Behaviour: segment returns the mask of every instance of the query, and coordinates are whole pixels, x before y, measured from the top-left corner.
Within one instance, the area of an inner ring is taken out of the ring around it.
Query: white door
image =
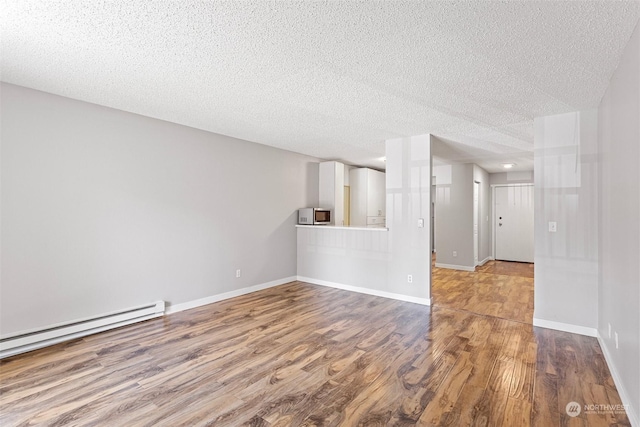
[[[495,237],[495,259],[509,261],[534,262],[534,189],[533,185],[518,185],[516,186],[503,186],[495,187],[494,209],[495,215],[494,233]]]
[[[473,204],[473,228],[474,250],[474,266],[477,266],[479,263],[478,259],[479,257],[479,202],[479,183],[474,181]]]

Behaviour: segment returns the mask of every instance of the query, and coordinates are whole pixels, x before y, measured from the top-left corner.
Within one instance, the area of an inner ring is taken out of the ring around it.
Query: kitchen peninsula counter
[[[385,227],[372,227],[350,226],[343,226],[321,225],[305,225],[297,224],[296,227],[299,228],[327,229],[330,230],[349,230],[372,231],[376,231],[380,232],[381,231],[386,232],[390,230]]]
[[[396,228],[349,226],[311,225],[296,225],[297,243],[297,280],[309,283],[421,304],[430,304],[428,282],[422,281],[426,274],[420,270],[420,280],[416,269],[409,270],[406,265],[406,257],[394,257],[393,243],[399,234]],[[416,249],[416,253],[425,259],[425,271],[428,267],[429,247],[414,246],[411,239],[409,250]],[[414,283],[407,283],[407,274],[413,274]]]

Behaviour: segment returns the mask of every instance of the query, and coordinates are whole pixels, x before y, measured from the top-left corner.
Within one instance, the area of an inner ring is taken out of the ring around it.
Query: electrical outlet
[[[610,323],[608,323],[608,337],[611,338],[612,336],[612,328]]]
[[[241,271],[242,270],[238,269],[236,271],[236,278],[240,278],[241,276]]]
[[[407,277],[407,281],[408,283],[412,283],[413,281],[412,275],[408,275]]]
[[[458,255],[457,251],[453,251],[453,257],[457,257]]]
[[[618,333],[616,331],[615,334],[615,341],[616,349],[620,348],[619,347]]]
[[[419,218],[418,221],[418,228],[424,228],[424,220],[423,218]]]

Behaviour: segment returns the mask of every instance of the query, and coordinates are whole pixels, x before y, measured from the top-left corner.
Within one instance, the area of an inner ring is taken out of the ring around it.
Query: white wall
[[[0,322],[2,335],[113,311],[161,299],[177,304],[296,275],[296,209],[318,204],[318,174],[317,159],[191,128],[2,83],[1,236],[1,282]],[[242,278],[235,278],[235,269],[242,269]]]
[[[437,267],[448,267],[474,270],[473,226],[473,196],[474,164],[453,164],[451,165],[441,165],[434,167],[434,175],[436,179],[435,215],[436,263]],[[455,250],[457,256],[452,255]]]
[[[350,182],[349,178],[350,170],[356,168],[356,166],[348,165],[345,164],[344,167],[344,185],[346,186],[350,186]]]
[[[535,169],[535,269],[534,276],[535,296],[534,325],[556,327],[574,332],[595,335],[597,323],[598,250],[597,110],[591,110],[537,118],[534,123]],[[549,232],[550,221],[557,223],[557,232]]]
[[[640,426],[640,115],[640,26],[637,26],[599,107],[598,125],[599,129],[600,202],[599,253],[599,265],[600,281],[598,306],[599,318],[597,328],[612,371],[617,374],[616,383],[623,400],[632,406],[628,412],[636,426]],[[619,350],[615,346],[615,340],[608,335],[608,324],[619,334]]]
[[[345,167],[343,163],[333,161],[319,163],[319,207],[325,209],[331,209],[331,219],[330,224],[340,226],[344,225],[344,174]]]
[[[346,229],[336,229],[329,227],[298,227],[298,275],[302,280],[418,302],[428,303],[430,296],[431,272],[430,230],[429,226],[431,179],[430,134],[386,141],[387,167],[386,171],[387,219],[388,231],[373,228],[368,230]],[[424,219],[424,228],[418,228],[418,218]],[[413,282],[408,284],[407,277],[410,273],[413,277]]]
[[[505,172],[493,173],[489,174],[489,181],[490,185],[502,185],[509,184],[534,183],[534,171],[515,171],[513,172]]]

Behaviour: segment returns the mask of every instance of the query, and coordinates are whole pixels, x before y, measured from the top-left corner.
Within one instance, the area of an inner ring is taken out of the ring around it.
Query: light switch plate
[[[557,223],[554,221],[550,221],[548,224],[549,232],[556,232],[557,230]]]

